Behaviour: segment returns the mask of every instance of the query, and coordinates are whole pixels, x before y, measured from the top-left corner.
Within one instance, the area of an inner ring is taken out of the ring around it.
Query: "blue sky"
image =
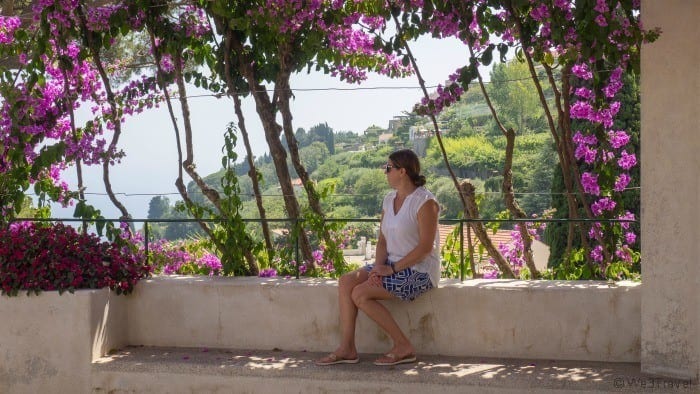
[[[110,171],[114,193],[126,193],[117,196],[135,219],[147,217],[148,203],[155,194],[176,193],[174,182],[177,176],[177,157],[173,128],[165,106],[126,120],[120,144],[127,156]],[[361,133],[372,124],[386,127],[392,117],[412,108],[422,97],[420,88],[408,89],[372,89],[332,91],[296,91],[292,107],[294,128],[309,128],[324,121],[336,131],[350,131]],[[228,123],[236,120],[231,99],[224,98],[200,97],[190,99],[194,136],[194,156],[198,172],[203,176],[220,170],[224,130]],[[468,55],[464,46],[455,39],[438,40],[423,38],[411,46],[421,71],[428,86],[440,84],[457,68],[466,64]],[[292,89],[345,88],[355,87],[366,88],[419,86],[415,76],[397,80],[374,75],[360,85],[351,85],[321,73],[294,75],[291,82]],[[104,194],[101,167],[83,169],[88,202],[101,210],[106,218],[117,218],[119,213]],[[264,135],[251,98],[244,99],[244,111],[254,153],[260,155],[267,151]],[[72,217],[73,208],[53,207],[53,217]],[[66,177],[72,189],[76,188],[75,169],[68,169]],[[192,88],[187,95],[207,93]],[[243,156],[243,144],[241,140],[237,152]],[[179,195],[167,196],[173,201],[179,200]],[[185,173],[186,182],[191,181]],[[180,106],[175,102],[176,109]]]

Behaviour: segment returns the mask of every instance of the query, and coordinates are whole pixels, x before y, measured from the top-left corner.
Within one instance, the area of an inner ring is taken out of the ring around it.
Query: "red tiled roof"
[[[533,249],[533,257],[536,267],[540,270],[546,269],[549,256],[549,247],[540,241],[534,240],[532,245]],[[471,231],[471,237],[474,250],[474,261],[477,262],[477,269],[483,272],[485,267],[490,267],[488,254],[484,249],[482,254],[478,251],[481,243],[476,237],[473,231]],[[507,244],[512,241],[511,232],[514,230],[506,229],[497,230],[494,234],[493,230],[487,229],[487,233],[494,247],[498,248],[499,244]],[[445,225],[439,224],[439,233],[441,252],[450,252],[445,249],[445,243],[448,235],[458,228],[460,225]],[[464,243],[463,247],[465,255],[468,253],[467,230],[466,224],[463,228],[464,234]],[[454,249],[454,253],[459,253],[458,246]],[[458,230],[455,235],[459,237]]]
[[[464,240],[463,248],[465,255],[468,253],[468,245],[467,235],[471,233],[472,244],[474,248],[474,261],[477,262],[480,270],[485,266],[488,265],[489,257],[485,249],[480,255],[479,250],[479,246],[481,243],[476,236],[474,231],[468,232],[466,223],[463,228]],[[511,230],[505,230],[501,229],[494,232],[487,228],[487,233],[493,244],[497,249],[500,243],[506,244],[511,242]],[[460,237],[458,231],[459,225],[446,225],[440,224],[438,229],[439,233],[441,251],[445,251],[445,243],[448,236],[454,231],[456,237]],[[454,253],[459,253],[458,246]],[[456,241],[459,242],[458,238]]]
[[[494,233],[489,229],[486,230],[491,240],[496,248],[501,243],[509,243],[511,240],[511,230],[499,230]],[[439,224],[439,235],[441,247],[444,246],[447,236],[458,228],[458,225],[449,225]],[[467,225],[465,224],[463,228],[465,244],[464,248],[466,251],[467,245]],[[475,247],[479,242],[473,230],[471,233],[471,237]],[[457,231],[456,235],[459,236]]]

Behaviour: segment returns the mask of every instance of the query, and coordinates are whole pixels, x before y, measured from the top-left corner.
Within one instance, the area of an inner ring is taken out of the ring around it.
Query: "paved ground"
[[[93,375],[103,377],[95,385],[95,392],[138,392],[137,388],[128,390],[125,381],[142,379],[140,384],[157,380],[159,375],[171,382],[179,378],[184,382],[193,382],[193,378],[223,382],[238,379],[256,379],[255,389],[243,390],[244,385],[226,387],[240,387],[242,392],[308,392],[394,392],[407,391],[476,392],[565,392],[699,393],[697,384],[686,381],[646,376],[641,373],[639,363],[609,363],[574,361],[500,359],[466,357],[420,356],[417,363],[390,367],[376,367],[371,362],[379,355],[361,354],[361,363],[319,367],[312,362],[323,355],[318,353],[277,350],[238,350],[186,348],[128,347],[96,361],[93,365]],[[159,386],[152,385],[144,391],[157,391]],[[193,392],[194,387],[182,392]]]

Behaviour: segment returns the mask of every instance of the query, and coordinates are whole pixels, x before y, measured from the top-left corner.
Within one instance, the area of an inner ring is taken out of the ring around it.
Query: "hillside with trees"
[[[430,131],[429,118],[407,111],[387,122],[389,126],[385,128],[375,125],[370,126],[360,134],[349,131],[335,131],[328,122],[315,125],[308,129],[298,128],[295,133],[302,163],[320,190],[330,187],[332,191],[321,203],[330,218],[379,218],[382,197],[389,191],[380,167],[392,151],[406,147],[416,150],[422,155],[423,170],[428,179],[427,187],[435,193],[442,205],[444,219],[458,219],[462,210],[458,195],[448,175],[439,149]],[[538,106],[532,85],[521,63],[512,62],[507,64],[496,65],[491,75],[489,92],[506,122],[523,131],[516,139],[514,163],[514,185],[524,211],[540,215],[551,207],[551,183],[554,169],[557,164],[549,132],[545,129],[542,110]],[[500,192],[506,140],[497,129],[481,94],[477,89],[471,89],[459,101],[443,111],[439,117],[446,152],[457,177],[469,179],[476,185],[481,196],[480,207],[483,217],[495,219],[505,209]],[[256,158],[255,167],[261,175],[265,209],[269,218],[286,218],[274,166],[268,154]],[[242,216],[251,219],[260,217],[253,197],[252,180],[248,177],[249,167],[246,162],[236,164],[235,170],[239,180],[240,196],[243,203]],[[203,178],[213,188],[220,188],[223,170]],[[195,202],[206,203],[195,191],[196,186],[191,183],[188,187]],[[297,197],[304,200],[300,187],[296,184]],[[290,175],[294,180],[299,178],[293,171]],[[380,142],[380,136],[392,136]]]
[[[378,219],[382,198],[389,190],[381,169],[388,155],[395,150],[407,147],[416,150],[422,158],[423,170],[428,179],[427,187],[436,194],[442,206],[442,219],[457,219],[462,217],[463,205],[445,166],[441,151],[432,132],[429,118],[408,110],[388,121],[388,127],[371,125],[361,133],[335,130],[326,122],[312,126],[309,130],[298,128],[295,134],[302,163],[319,190],[328,191],[320,203],[330,219]],[[513,187],[521,208],[530,215],[539,217],[553,212],[554,217],[566,218],[567,213],[558,161],[542,110],[524,64],[513,61],[506,64],[496,64],[492,71],[487,91],[505,126],[519,131],[515,143],[512,170]],[[502,193],[504,159],[507,141],[498,128],[479,89],[470,89],[458,101],[442,111],[437,119],[443,138],[443,146],[454,173],[461,179],[467,179],[477,188],[479,211],[483,219],[501,219],[508,216]],[[269,218],[287,218],[271,157],[267,154],[256,159],[254,164],[262,181],[264,206]],[[638,130],[638,86],[634,78],[628,76],[625,86],[625,110],[618,123],[621,128],[630,130],[635,147],[639,145]],[[259,219],[247,162],[234,166],[239,182],[242,204],[241,215],[249,219]],[[550,265],[555,266],[563,260],[567,233],[561,227],[567,225],[553,223],[545,234],[544,241],[551,246]],[[187,237],[199,231],[194,224],[173,223],[156,227],[156,233],[168,239]],[[639,195],[630,190],[625,200],[626,207],[636,214],[639,210]],[[207,184],[216,189],[221,187],[224,170],[205,177]],[[373,239],[376,235],[376,225],[366,224],[358,225],[359,233]],[[303,206],[307,204],[296,174],[292,172],[296,194]],[[184,209],[167,209],[163,217],[184,218]],[[188,188],[197,203],[206,204],[192,182]],[[276,221],[271,228],[286,229],[290,223]],[[554,98],[550,89],[544,93],[549,101]],[[163,201],[151,201],[158,208]],[[511,228],[512,224],[505,223],[500,228]],[[546,77],[540,68],[541,79]]]

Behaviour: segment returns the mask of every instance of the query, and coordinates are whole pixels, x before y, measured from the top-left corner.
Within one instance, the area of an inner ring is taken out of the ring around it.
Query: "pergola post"
[[[641,368],[644,373],[655,375],[698,380],[700,368],[700,79],[700,21],[700,2],[684,0],[643,0],[642,5],[642,17],[645,28],[661,27],[661,37],[655,42],[642,47],[641,106],[641,173],[642,195],[641,233],[642,251]]]

